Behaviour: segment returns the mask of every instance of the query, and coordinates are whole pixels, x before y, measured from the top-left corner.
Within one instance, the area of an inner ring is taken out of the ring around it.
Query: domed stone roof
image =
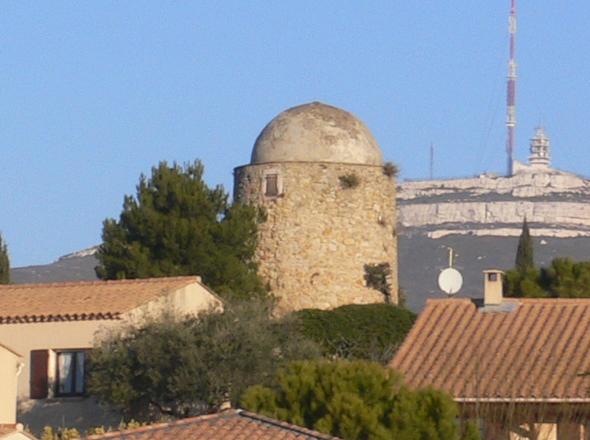
[[[255,143],[252,153],[251,164],[300,161],[307,162],[329,162],[376,165],[383,165],[382,153],[379,146],[367,127],[357,118],[344,110],[318,102],[313,102],[288,109],[277,116],[262,130]]]

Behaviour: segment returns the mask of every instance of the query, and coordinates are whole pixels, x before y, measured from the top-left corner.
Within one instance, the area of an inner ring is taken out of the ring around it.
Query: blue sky
[[[184,162],[199,158],[205,163],[207,182],[232,188],[232,168],[248,162],[253,141],[267,122],[283,109],[316,99],[352,111],[368,125],[379,142],[387,159],[399,163],[403,178],[423,178],[428,176],[428,152],[431,141],[436,145],[435,176],[460,176],[504,170],[504,111],[509,1],[428,0],[414,1],[198,1],[188,2],[142,1],[17,1],[3,1],[0,17],[0,229],[8,243],[13,266],[47,263],[64,254],[100,243],[102,219],[119,215],[124,194],[133,194],[139,176],[161,160]],[[587,128],[590,114],[590,2],[579,0],[565,2],[521,0],[519,6],[518,62],[519,66],[517,156],[524,160],[535,125],[543,122],[552,140],[555,166],[589,176]]]

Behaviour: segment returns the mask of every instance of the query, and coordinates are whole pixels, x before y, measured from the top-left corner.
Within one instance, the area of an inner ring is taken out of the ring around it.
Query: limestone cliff
[[[590,236],[590,181],[579,176],[547,167],[539,168],[517,163],[514,175],[507,178],[487,173],[473,178],[420,181],[407,181],[399,185],[398,192],[399,222],[401,233],[421,233],[433,238],[454,234],[467,234],[485,236],[516,236],[520,234],[523,217],[527,218],[535,235],[551,237],[573,237]]]

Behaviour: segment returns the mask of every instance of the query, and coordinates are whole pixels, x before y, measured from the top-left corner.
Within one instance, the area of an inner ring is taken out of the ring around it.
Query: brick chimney
[[[500,270],[484,270],[484,306],[497,306],[502,304],[503,298],[503,284],[502,279],[504,272]]]

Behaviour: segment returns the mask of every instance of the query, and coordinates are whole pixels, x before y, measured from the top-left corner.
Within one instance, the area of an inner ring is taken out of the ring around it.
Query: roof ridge
[[[243,417],[275,426],[283,429],[287,429],[295,433],[307,436],[312,436],[320,440],[335,440],[339,438],[333,436],[295,425],[250,412],[240,409],[229,409],[215,413],[200,415],[172,421],[147,425],[136,428],[110,432],[103,434],[97,434],[86,437],[87,440],[104,439],[122,436],[122,435],[142,433],[148,431],[159,430],[171,427],[190,424],[201,421],[222,418],[228,416],[234,416]]]
[[[67,281],[47,283],[6,284],[0,285],[0,290],[24,289],[52,287],[89,286],[97,285],[100,286],[116,284],[130,284],[153,283],[176,281],[191,280],[202,283],[201,277],[197,275],[187,275],[185,276],[163,277],[140,278],[116,280],[93,280]]]
[[[427,298],[426,302],[429,303],[450,302],[471,302],[475,299],[479,299],[477,298]]]
[[[103,434],[97,434],[87,437],[87,440],[107,438],[121,435],[123,434],[144,432],[151,430],[157,430],[173,426],[189,424],[199,420],[208,420],[221,417],[231,412],[238,416],[238,411],[234,409],[228,410],[210,414],[206,414],[165,422],[149,424],[135,428],[114,431]]]
[[[169,422],[164,422],[149,424],[135,428],[126,429],[109,432],[102,434],[96,434],[86,437],[87,440],[107,438],[118,436],[129,433],[133,433],[144,432],[148,430],[155,430],[177,425],[185,423],[188,421],[199,417],[193,417],[191,418],[182,419]]]
[[[570,303],[580,304],[588,303],[590,306],[590,298],[538,298],[516,297],[510,297],[504,296],[503,299],[512,302],[535,303],[542,303],[546,304],[557,303]],[[479,297],[477,298],[428,298],[426,301],[427,304],[432,303],[438,304],[439,303],[447,303],[451,302],[460,303],[471,303],[478,300],[481,301],[485,298]]]
[[[303,427],[298,426],[293,424],[268,417],[254,413],[249,412],[241,409],[236,410],[238,415],[242,417],[246,417],[254,420],[258,420],[265,423],[271,424],[275,426],[288,429],[294,432],[306,435],[313,435],[319,439],[326,440],[330,440],[338,438],[327,434],[323,433]]]
[[[575,304],[584,303],[588,303],[590,306],[590,298],[512,298],[526,303],[577,303]]]

